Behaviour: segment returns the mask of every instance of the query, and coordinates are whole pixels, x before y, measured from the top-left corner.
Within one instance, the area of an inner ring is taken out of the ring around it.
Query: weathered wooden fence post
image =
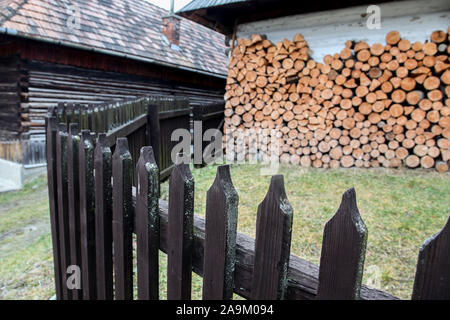
[[[55,281],[56,297],[58,300],[62,299],[62,279],[63,277],[61,273],[60,243],[58,207],[58,200],[57,196],[58,190],[56,156],[56,148],[57,130],[55,112],[54,108],[50,108],[46,120],[46,145],[47,167],[47,174],[48,186],[50,215],[52,238],[52,246],[53,250]]]
[[[170,236],[168,240],[168,264],[167,287],[167,298],[170,300],[191,300],[191,294],[193,237],[194,181],[188,164],[180,163],[174,167],[171,175],[169,185],[168,233]]]
[[[274,175],[271,180],[270,186],[265,198],[258,207],[255,246],[255,253],[251,294],[251,298],[255,300],[269,300],[284,299],[287,283],[287,274],[289,263],[290,249],[292,229],[293,209],[289,203],[285,192],[283,175]]]
[[[56,143],[56,154],[57,176],[58,215],[59,225],[60,254],[61,262],[62,297],[64,300],[71,299],[72,295],[67,286],[67,268],[70,264],[70,238],[68,206],[68,188],[67,165],[67,142],[68,136],[66,124],[61,123],[58,127]]]
[[[132,236],[133,220],[132,185],[132,160],[131,155],[128,149],[128,143],[126,138],[118,138],[113,158],[113,220],[112,224],[113,228],[114,258],[115,290],[115,299],[120,300],[133,300],[133,295]]]
[[[95,222],[96,252],[97,298],[103,300],[113,300],[113,263],[112,248],[113,244],[112,229],[112,188],[111,184],[112,170],[112,158],[111,151],[107,143],[106,134],[103,133],[98,135],[98,140],[94,151],[95,163]]]
[[[238,194],[233,185],[230,174],[229,165],[218,167],[216,177],[213,184],[207,192],[204,261],[203,274],[203,299],[208,300],[227,300],[232,299],[234,286],[234,273],[236,254],[236,241],[238,210]]]
[[[412,296],[412,300],[423,300],[427,299],[440,300],[450,300],[450,217],[442,230],[438,233],[424,242],[421,247],[419,253],[415,278]]]
[[[69,128],[67,158],[68,182],[69,225],[70,237],[71,265],[77,265],[81,270],[81,252],[80,229],[80,209],[79,186],[79,153],[80,139],[78,129],[78,123],[70,123]],[[72,296],[74,300],[82,299],[82,292],[83,288],[79,289],[72,289]],[[74,110],[70,119],[75,120]]]
[[[159,244],[160,240],[159,199],[159,171],[154,158],[152,147],[141,147],[141,154],[137,166],[137,187],[135,217],[136,234],[137,240],[137,265],[138,287],[138,300],[159,300]]]
[[[364,265],[365,254],[367,239],[367,229],[359,213],[356,202],[356,195],[355,191],[352,187],[344,193],[339,209],[333,217],[326,223],[324,231],[319,273],[319,283],[317,299],[339,299],[346,300],[359,299]]]
[[[91,136],[90,131],[84,129],[82,132],[79,155],[79,174],[80,196],[80,210],[81,244],[81,263],[82,267],[83,299],[90,300],[96,299],[96,264],[95,229],[95,192],[94,169],[94,147]]]

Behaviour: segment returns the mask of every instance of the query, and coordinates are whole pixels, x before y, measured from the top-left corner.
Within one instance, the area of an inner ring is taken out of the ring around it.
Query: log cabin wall
[[[21,125],[19,110],[20,106],[20,89],[19,85],[20,73],[20,58],[16,55],[6,56],[0,57],[0,134],[2,142],[0,145],[0,158],[6,159],[10,159],[14,161],[20,161],[22,152],[19,141]]]
[[[450,154],[450,87],[448,19],[450,15],[449,3],[441,1],[422,2],[412,1],[408,3],[393,3],[381,5],[382,28],[373,31],[367,28],[364,14],[367,7],[362,7],[255,22],[238,26],[237,39],[229,64],[226,97],[225,121],[228,132],[246,128],[277,129],[281,131],[281,162],[318,167],[410,167],[435,168],[439,171],[448,171]]]
[[[0,59],[0,69],[4,64],[6,69],[0,75],[0,79],[8,79],[8,87],[0,86],[0,90],[15,88],[15,96],[0,91],[1,110],[0,115],[1,130],[0,135],[0,158],[18,162],[28,165],[45,163],[45,115],[49,106],[56,106],[58,102],[67,102],[85,104],[93,104],[116,100],[128,99],[144,95],[184,96],[189,98],[192,106],[223,100],[225,80],[221,78],[174,68],[169,68],[113,56],[24,39],[0,35],[0,57],[9,57]],[[8,96],[10,100],[14,99],[14,106],[3,104],[3,99]],[[12,60],[16,69],[12,70]]]

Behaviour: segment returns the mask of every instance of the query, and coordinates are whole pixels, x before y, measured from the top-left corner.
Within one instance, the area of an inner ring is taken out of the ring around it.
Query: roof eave
[[[2,27],[0,25],[0,34],[4,34],[12,36],[54,44],[82,50],[91,51],[113,56],[124,58],[132,60],[164,66],[183,70],[196,73],[223,79],[227,78],[226,74],[220,74],[176,64],[168,62],[162,61],[140,56],[130,55],[116,51],[92,47],[87,46],[80,44],[56,40],[48,38],[44,38],[37,36],[33,36],[25,34],[14,29]]]

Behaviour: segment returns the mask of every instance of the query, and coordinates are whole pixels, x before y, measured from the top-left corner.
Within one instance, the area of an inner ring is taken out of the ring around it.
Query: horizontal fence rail
[[[219,166],[216,178],[207,195],[206,220],[194,214],[194,181],[189,165],[181,163],[175,165],[169,181],[169,202],[159,199],[157,155],[150,146],[141,148],[135,172],[136,186],[132,185],[134,161],[126,138],[118,138],[115,144],[115,151],[111,153],[106,134],[97,135],[85,130],[79,132],[76,125],[56,124],[56,117],[49,116],[47,120],[49,187],[57,299],[134,299],[133,259],[137,261],[137,299],[159,299],[159,249],[168,255],[167,280],[168,299],[191,299],[192,271],[203,277],[203,299],[232,299],[232,292],[248,299],[398,299],[388,293],[361,284],[368,233],[357,207],[355,189],[347,190],[335,215],[325,224],[320,267],[290,253],[292,225],[295,209],[290,206],[286,194],[282,175],[273,177],[265,198],[258,208],[255,240],[236,231],[237,219],[238,195],[233,185],[228,166]],[[450,219],[440,233],[424,242],[420,249],[412,299],[450,299],[450,274],[448,249],[450,245]],[[67,287],[68,269],[75,264],[80,267],[83,281],[81,288]],[[133,234],[136,234],[136,250],[133,249]],[[70,166],[77,163],[78,169]]]

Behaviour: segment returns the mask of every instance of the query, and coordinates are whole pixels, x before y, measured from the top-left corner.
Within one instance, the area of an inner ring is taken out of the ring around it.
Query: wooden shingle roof
[[[106,53],[125,55],[131,59],[137,59],[208,74],[220,77],[226,77],[227,58],[225,51],[224,36],[194,22],[181,18],[179,50],[171,48],[162,37],[162,18],[169,15],[168,11],[158,7],[144,0],[0,0],[0,32],[19,36],[96,50]]]

